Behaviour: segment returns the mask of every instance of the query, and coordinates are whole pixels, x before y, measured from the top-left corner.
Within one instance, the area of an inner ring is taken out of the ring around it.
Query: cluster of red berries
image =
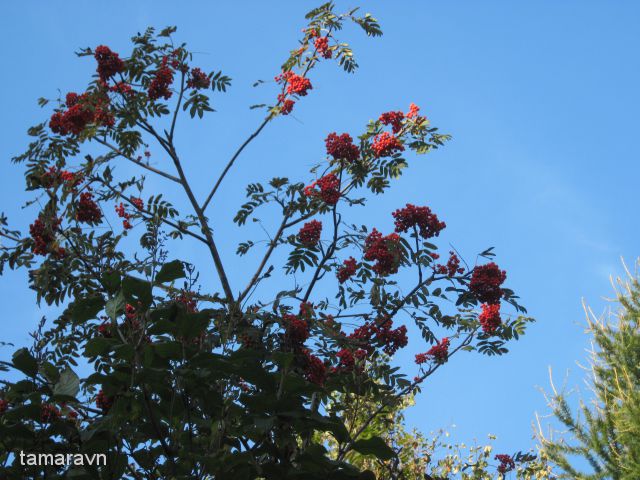
[[[91,192],[84,192],[80,194],[80,198],[76,208],[76,220],[83,223],[94,224],[99,223],[102,219],[102,213],[97,203],[93,199]]]
[[[120,218],[123,218],[123,228],[126,230],[133,228],[130,222],[130,214],[127,212],[125,207],[123,203],[121,203],[115,206],[115,210],[117,214]]]
[[[392,134],[388,132],[382,132],[374,137],[371,147],[376,157],[384,157],[389,156],[404,150],[404,147],[400,141]]]
[[[304,319],[309,320],[311,320],[315,314],[315,312],[313,304],[309,302],[304,301],[300,303],[299,312],[299,316]]]
[[[133,89],[128,83],[124,82],[118,82],[113,85],[114,86],[109,87],[109,90],[113,92],[128,96],[130,96],[134,94],[134,90]]]
[[[418,117],[418,113],[420,109],[418,106],[413,103],[410,103],[409,111],[406,115],[407,118],[414,118]]]
[[[364,247],[364,260],[377,262],[372,267],[373,271],[382,276],[397,273],[401,259],[400,237],[395,233],[384,236],[374,228],[370,234],[366,237]]]
[[[439,342],[435,345],[430,348],[427,352],[418,354],[415,357],[415,363],[419,365],[425,363],[431,359],[438,363],[444,363],[448,360],[448,355],[449,339],[445,337]]]
[[[515,469],[515,462],[511,456],[506,454],[497,454],[494,458],[500,462],[500,464],[497,469],[499,473],[504,474]]]
[[[479,320],[484,333],[492,335],[501,324],[502,322],[500,314],[500,304],[498,303],[496,304],[482,304],[482,311],[479,316]]]
[[[109,321],[105,321],[97,327],[97,331],[99,335],[105,338],[110,338],[113,336],[112,333],[112,325]]]
[[[71,134],[78,135],[85,129],[88,124],[93,123],[111,128],[115,122],[115,118],[109,108],[109,98],[102,92],[90,96],[86,93],[79,95],[71,91],[66,97],[65,102],[67,110],[55,112],[50,119],[49,126],[53,132],[65,136]]]
[[[40,411],[40,419],[42,423],[51,423],[56,420],[60,418],[61,414],[60,410],[56,406],[52,404],[46,403],[42,403]]]
[[[275,77],[275,80],[279,83],[285,82],[286,86],[286,94],[291,95],[306,96],[309,90],[313,89],[312,85],[309,79],[299,75],[291,71],[287,71]]]
[[[9,404],[9,402],[8,401],[4,399],[0,399],[0,414],[2,414],[6,412],[8,408]]]
[[[395,232],[405,232],[414,227],[418,227],[421,238],[431,238],[438,235],[447,225],[443,222],[439,221],[438,217],[431,211],[429,207],[418,207],[408,203],[405,208],[396,210],[392,214],[395,220]]]
[[[102,410],[103,414],[107,414],[112,407],[114,401],[113,397],[107,396],[102,389],[98,393],[96,397],[95,402],[97,407]]]
[[[183,305],[188,313],[194,313],[198,312],[197,302],[194,296],[193,292],[183,291],[173,299],[178,303]]]
[[[288,100],[284,94],[279,94],[278,96],[278,100],[281,105],[280,108],[280,113],[284,115],[288,115],[292,110],[295,104],[294,100],[289,99]]]
[[[241,345],[245,348],[250,349],[259,349],[260,345],[261,345],[259,340],[255,334],[247,333],[242,333],[239,337],[239,341]]]
[[[54,248],[55,238],[55,233],[59,231],[61,222],[61,219],[54,217],[44,221],[40,218],[36,219],[29,229],[31,237],[34,243],[32,248],[32,252],[37,255],[45,255],[52,253],[58,256],[63,256],[65,252],[64,248]]]
[[[326,367],[324,363],[321,359],[314,355],[308,350],[305,350],[305,376],[308,381],[317,385],[323,385],[326,379],[327,374]]]
[[[168,66],[168,57],[164,56],[160,67],[156,72],[154,77],[150,83],[148,89],[148,95],[151,100],[156,100],[162,97],[167,101],[172,95],[170,87],[173,82],[174,74],[173,70]]]
[[[341,197],[340,186],[340,180],[335,174],[329,173],[305,188],[303,193],[307,196],[317,196],[329,205],[335,205]],[[319,190],[314,189],[317,186]]]
[[[118,216],[123,219],[123,228],[126,230],[133,228],[133,227],[130,221],[132,215],[126,211],[125,205],[121,201],[121,203],[115,206],[115,210]],[[142,199],[135,197],[131,197],[130,201],[134,205],[137,210],[143,210],[144,206],[144,203]]]
[[[329,47],[329,38],[325,36],[326,37],[319,37],[314,40],[314,45],[319,55],[325,59],[331,59],[333,51]]]
[[[183,73],[187,73],[189,69],[188,65],[180,59],[183,57],[184,50],[181,48],[177,48],[172,51],[170,55],[171,56],[171,60],[170,64],[173,69],[181,71]]]
[[[338,365],[337,369],[347,371],[351,371],[355,365],[355,358],[352,351],[348,349],[342,349],[335,355],[338,359]]]
[[[136,309],[133,305],[129,304],[125,304],[125,318],[128,320],[132,320],[136,318],[137,314]]]
[[[187,87],[197,90],[198,89],[208,89],[211,83],[210,78],[198,67],[191,69],[188,81],[187,82]]]
[[[41,184],[46,188],[48,188],[63,184],[70,188],[77,186],[82,180],[84,176],[80,173],[75,173],[65,170],[60,170],[52,166],[41,176]]]
[[[297,315],[286,314],[282,317],[285,324],[285,340],[287,344],[295,349],[301,347],[309,337],[309,326],[306,320],[300,319]]]
[[[339,282],[341,284],[345,282],[355,274],[357,269],[357,261],[352,257],[350,257],[344,261],[342,266],[338,269],[336,275]]]
[[[453,277],[457,274],[461,274],[464,272],[464,268],[460,267],[460,260],[456,253],[450,250],[450,255],[446,265],[438,264],[435,268],[436,273],[441,274],[445,274],[449,277]]]
[[[102,45],[95,48],[94,57],[98,63],[97,72],[100,78],[103,82],[107,82],[112,77],[116,74],[121,72],[124,68],[124,62],[120,59],[118,54],[111,51],[109,47]]]
[[[379,120],[383,125],[392,125],[392,130],[394,134],[399,132],[402,128],[402,122],[405,117],[404,113],[400,111],[391,111],[380,114]]]
[[[386,319],[381,322],[367,322],[363,325],[355,329],[349,336],[349,338],[357,341],[363,343],[362,347],[364,351],[372,352],[374,348],[374,343],[381,345],[384,352],[389,355],[393,355],[398,350],[406,346],[408,342],[406,326],[403,325],[395,329],[392,328],[393,324],[392,319]]]
[[[477,297],[480,302],[490,304],[498,304],[504,293],[500,287],[506,278],[506,272],[502,270],[493,262],[474,268],[469,286],[470,291]]]
[[[359,148],[355,145],[354,145],[352,137],[347,133],[338,135],[334,132],[329,134],[325,140],[327,154],[332,156],[336,160],[342,159],[352,163],[357,160],[360,154]]]
[[[321,234],[322,230],[322,223],[316,220],[312,220],[312,221],[305,223],[298,233],[297,237],[301,244],[307,247],[313,247],[317,245],[320,239]]]

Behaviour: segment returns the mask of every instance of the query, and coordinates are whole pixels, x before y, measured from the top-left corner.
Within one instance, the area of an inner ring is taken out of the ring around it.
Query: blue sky
[[[425,432],[455,424],[458,437],[469,441],[493,432],[506,452],[531,447],[533,413],[547,411],[539,387],[548,388],[548,370],[551,366],[560,385],[569,370],[568,385],[582,385],[577,361],[585,358],[583,298],[599,313],[611,294],[609,275],[621,273],[621,256],[631,265],[638,254],[637,199],[638,166],[637,111],[640,99],[640,32],[637,28],[640,4],[631,1],[439,2],[430,1],[366,2],[360,4],[379,19],[386,35],[373,40],[350,28],[340,37],[352,44],[361,69],[350,77],[333,65],[322,65],[313,75],[314,90],[296,108],[294,116],[278,119],[250,146],[214,202],[211,216],[222,226],[232,218],[246,182],[281,175],[306,179],[305,170],[323,156],[323,140],[329,131],[359,133],[369,119],[415,102],[440,130],[453,135],[453,141],[435,153],[412,160],[410,169],[383,200],[376,199],[358,214],[358,221],[391,230],[391,211],[407,202],[429,205],[449,225],[441,243],[452,242],[472,263],[477,252],[494,245],[500,266],[508,271],[508,282],[538,321],[504,358],[486,358],[471,354],[454,360],[430,380],[407,419]],[[20,209],[25,199],[21,169],[8,161],[27,145],[26,128],[44,117],[35,99],[82,88],[95,65],[72,54],[79,47],[107,44],[126,55],[129,36],[149,26],[178,25],[177,40],[189,42],[203,68],[222,69],[234,79],[230,92],[213,100],[218,112],[199,124],[182,123],[178,141],[197,193],[203,198],[226,159],[259,122],[262,114],[247,107],[274,97],[273,84],[252,88],[255,79],[271,80],[304,25],[303,15],[316,2],[185,2],[149,1],[96,3],[35,1],[6,3],[0,23],[5,39],[0,93],[2,134],[0,203],[14,225],[24,228],[37,213]],[[25,286],[25,271],[0,276],[0,295],[5,306],[3,340],[23,344],[43,312],[33,308],[33,295]],[[236,243],[252,236],[251,232],[224,226],[218,233],[220,248],[227,254],[232,284],[239,285],[245,269],[254,267],[253,259],[231,259]],[[181,243],[178,255],[197,257],[202,254]],[[415,350],[410,349],[396,360],[409,365]],[[161,181],[149,179],[150,189],[166,187]],[[338,1],[340,10],[355,5]]]

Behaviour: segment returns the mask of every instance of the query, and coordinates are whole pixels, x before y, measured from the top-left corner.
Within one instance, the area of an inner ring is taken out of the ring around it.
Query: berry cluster
[[[420,354],[415,355],[415,362],[418,364],[426,363],[428,360],[433,359],[436,363],[441,364],[446,362],[448,358],[448,351],[450,343],[449,339],[445,336],[441,341],[432,346],[427,352]]]
[[[434,237],[439,235],[440,231],[447,227],[445,223],[440,221],[436,215],[432,213],[429,207],[417,207],[411,204],[407,204],[405,208],[396,210],[392,214],[395,220],[395,232],[405,232],[414,227],[418,227],[420,236],[425,239]]]
[[[464,272],[464,268],[460,267],[460,260],[456,253],[450,250],[450,255],[446,265],[438,264],[435,268],[436,273],[441,274],[445,274],[449,277],[453,277],[457,274],[461,274]]]
[[[62,184],[69,188],[73,188],[79,184],[83,180],[83,175],[80,173],[75,173],[65,170],[60,170],[52,166],[42,175],[40,180],[43,187],[48,188]]]
[[[59,409],[55,405],[47,403],[42,403],[40,413],[40,419],[42,423],[51,423],[56,420],[60,418],[61,414]]]
[[[197,313],[198,311],[197,305],[197,301],[194,297],[194,293],[189,291],[183,291],[173,299],[179,304],[183,305],[188,313]]]
[[[134,306],[130,304],[126,304],[125,307],[125,318],[130,321],[135,320],[137,315],[137,314],[136,310]]]
[[[111,338],[112,336],[112,325],[109,321],[105,321],[97,327],[97,331],[99,335],[105,338]]]
[[[384,236],[374,228],[370,234],[366,237],[364,247],[365,252],[364,257],[365,260],[377,262],[372,267],[373,271],[382,276],[397,273],[401,260],[401,256],[400,237],[395,233]]]
[[[305,350],[305,376],[308,381],[317,385],[323,385],[326,379],[327,374],[326,367],[324,363],[321,359],[314,355],[308,350]]]
[[[97,395],[95,401],[97,407],[102,410],[103,414],[107,414],[113,405],[114,399],[106,395],[103,390],[100,390]]]
[[[102,213],[97,203],[93,199],[91,192],[84,192],[80,194],[80,198],[76,208],[76,220],[83,223],[96,224],[102,220]]]
[[[394,135],[387,132],[382,132],[374,137],[371,147],[376,157],[385,157],[404,150],[404,146],[402,144]]]
[[[357,262],[353,257],[349,257],[348,259],[344,261],[342,266],[338,269],[336,275],[340,285],[350,278],[356,273],[357,267]]]
[[[94,57],[98,63],[97,72],[101,81],[106,82],[116,74],[121,72],[124,68],[124,62],[120,59],[118,54],[111,51],[109,47],[102,45],[95,48]]]
[[[474,268],[469,286],[470,291],[477,297],[480,302],[490,304],[495,304],[499,303],[504,291],[500,287],[506,278],[506,272],[502,270],[493,262]]]
[[[126,230],[133,228],[133,227],[130,221],[132,215],[126,211],[125,205],[121,201],[121,203],[115,206],[115,210],[118,216],[123,219],[123,228]],[[144,203],[142,199],[135,197],[131,197],[130,201],[134,206],[138,210],[144,210]]]
[[[286,327],[285,336],[285,341],[287,345],[295,349],[300,348],[309,337],[310,334],[308,322],[294,315],[286,314],[282,317]]]
[[[391,111],[380,114],[379,120],[383,125],[392,125],[392,130],[394,134],[398,133],[402,128],[402,122],[405,116],[403,112],[399,111]]]
[[[511,456],[506,454],[497,454],[494,458],[500,462],[500,464],[497,469],[499,473],[504,474],[515,469],[515,462]]]
[[[148,95],[151,100],[156,100],[162,97],[167,101],[172,95],[170,87],[173,82],[174,72],[168,65],[168,57],[164,56],[160,67],[156,72],[154,77],[150,83],[148,89]]]
[[[389,355],[393,355],[398,350],[406,346],[408,342],[406,326],[403,325],[395,329],[392,328],[393,324],[392,319],[386,319],[381,322],[367,322],[363,325],[355,329],[348,337],[362,344],[362,348],[369,353],[374,352],[375,344],[381,345],[384,352]]]
[[[8,408],[9,404],[7,400],[3,399],[0,399],[0,415],[6,412]]]
[[[418,106],[413,103],[410,103],[409,111],[406,115],[407,118],[414,118],[418,116],[418,113],[420,109]]]
[[[331,59],[333,51],[329,47],[329,38],[325,36],[326,37],[319,37],[314,40],[314,45],[319,55],[325,59]]]
[[[275,77],[275,80],[279,83],[285,82],[286,86],[286,93],[289,95],[293,95],[306,96],[309,90],[313,88],[310,80],[291,71],[287,71]]]
[[[312,220],[312,221],[305,223],[298,233],[297,237],[301,244],[307,247],[313,247],[318,244],[321,235],[322,229],[322,223],[316,220]]]
[[[205,89],[209,88],[211,82],[209,78],[201,69],[196,67],[191,70],[187,83],[187,87],[197,90],[198,89]]]
[[[37,255],[45,255],[52,253],[58,256],[63,256],[65,252],[64,248],[54,247],[55,241],[55,233],[60,230],[61,219],[54,217],[45,221],[40,218],[36,219],[34,223],[29,226],[30,235],[34,243],[32,248],[32,252]]]
[[[299,311],[299,316],[304,319],[307,320],[311,320],[315,314],[315,312],[313,304],[309,302],[303,302],[300,304]]]
[[[279,94],[278,97],[278,102],[281,104],[280,109],[280,113],[284,115],[288,115],[292,110],[295,104],[295,102],[294,101],[290,99],[286,99],[286,96],[283,94]]]
[[[495,304],[482,304],[482,311],[479,316],[479,320],[484,333],[491,335],[491,334],[495,333],[496,329],[500,326],[502,322],[500,314],[500,304],[499,303]]]
[[[335,370],[351,371],[355,365],[355,358],[352,351],[348,349],[342,349],[335,355],[338,359],[338,366]]]
[[[329,205],[335,205],[341,197],[340,186],[340,180],[335,174],[329,173],[305,188],[303,193],[307,196],[317,196]],[[317,186],[319,190],[314,189]]]
[[[50,119],[49,126],[53,133],[59,134],[65,136],[71,134],[78,135],[86,128],[88,124],[93,123],[107,127],[112,127],[115,122],[115,118],[109,108],[109,97],[103,92],[99,92],[91,96],[86,93],[79,95],[71,91],[65,99],[66,110],[58,111],[53,114]]]
[[[347,132],[340,135],[338,135],[334,132],[329,134],[325,140],[327,154],[332,156],[336,160],[342,159],[352,163],[357,160],[360,154],[360,149],[354,144],[352,138]]]
[[[130,96],[134,94],[135,93],[131,86],[127,83],[123,82],[117,82],[112,86],[108,88],[112,92],[118,93],[122,95]]]

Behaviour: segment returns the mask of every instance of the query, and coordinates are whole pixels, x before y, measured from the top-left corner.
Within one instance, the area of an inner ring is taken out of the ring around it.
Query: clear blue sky
[[[307,167],[323,156],[323,139],[329,131],[359,133],[367,121],[390,109],[406,109],[411,100],[421,106],[434,124],[454,137],[444,149],[412,161],[412,167],[387,196],[359,213],[358,221],[390,230],[392,219],[385,214],[407,202],[430,205],[449,226],[444,241],[450,241],[473,262],[475,253],[495,245],[499,264],[508,271],[508,284],[518,292],[537,323],[506,357],[486,358],[471,354],[454,360],[430,380],[408,420],[426,432],[456,423],[459,438],[470,440],[494,433],[505,451],[530,447],[534,412],[545,412],[544,399],[537,387],[548,388],[547,368],[551,365],[560,384],[570,368],[569,385],[580,384],[581,375],[575,362],[584,358],[588,340],[583,333],[582,297],[600,313],[610,292],[609,275],[620,272],[620,256],[632,264],[637,255],[638,115],[640,75],[640,3],[633,1],[476,1],[440,2],[430,1],[360,2],[380,20],[386,35],[373,40],[350,28],[342,36],[352,44],[361,67],[353,77],[325,64],[313,75],[313,93],[296,107],[295,116],[278,119],[249,149],[219,195],[211,216],[221,225],[232,217],[246,181],[280,174],[302,179]],[[235,82],[229,93],[214,100],[218,112],[194,128],[180,130],[179,141],[197,191],[202,197],[230,153],[255,127],[262,115],[246,107],[272,99],[273,85],[252,89],[255,79],[271,80],[304,24],[303,15],[316,2],[170,2],[166,1],[58,2],[31,1],[5,3],[0,24],[5,42],[0,92],[2,134],[0,203],[15,225],[24,228],[36,214],[20,208],[25,199],[21,169],[8,161],[27,145],[26,128],[44,118],[35,99],[82,88],[94,67],[91,60],[74,58],[76,48],[106,43],[126,56],[129,36],[147,26],[178,25],[177,39],[187,41],[204,68],[222,68]],[[33,308],[33,295],[25,286],[25,271],[0,277],[3,312],[3,340],[23,344],[42,313]],[[252,236],[233,227],[218,231],[222,250],[230,257],[238,241]],[[254,259],[228,260],[234,286]],[[396,360],[410,364],[414,352],[410,349]],[[355,5],[339,1],[341,9]]]

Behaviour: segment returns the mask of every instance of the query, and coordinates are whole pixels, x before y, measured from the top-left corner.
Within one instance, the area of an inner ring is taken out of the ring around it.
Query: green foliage
[[[618,480],[634,480],[640,477],[640,284],[637,277],[629,275],[627,280],[618,279],[619,289],[616,293],[616,310],[600,320],[587,310],[588,332],[592,338],[593,350],[590,359],[590,376],[589,381],[594,397],[588,402],[581,401],[578,413],[571,407],[570,400],[564,392],[554,389],[548,403],[555,417],[566,429],[566,433],[558,432],[546,434],[540,429],[540,441],[545,453],[551,462],[556,465],[561,473],[558,477],[585,480],[607,479]]]

